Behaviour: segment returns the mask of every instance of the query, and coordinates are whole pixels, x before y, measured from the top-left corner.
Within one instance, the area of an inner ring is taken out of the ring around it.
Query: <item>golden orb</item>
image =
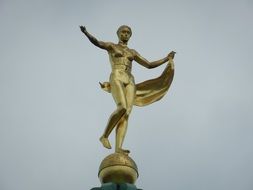
[[[138,169],[136,164],[133,159],[126,155],[121,153],[113,153],[106,157],[100,164],[98,176],[102,184],[105,183],[111,182],[116,183],[127,183],[134,184],[136,180],[138,177]]]

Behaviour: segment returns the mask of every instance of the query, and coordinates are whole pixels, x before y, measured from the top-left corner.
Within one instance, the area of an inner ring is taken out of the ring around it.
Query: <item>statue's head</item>
[[[130,27],[126,25],[123,25],[119,27],[117,31],[117,34],[120,41],[124,42],[128,42],[128,41],[130,38],[132,34],[132,31]]]

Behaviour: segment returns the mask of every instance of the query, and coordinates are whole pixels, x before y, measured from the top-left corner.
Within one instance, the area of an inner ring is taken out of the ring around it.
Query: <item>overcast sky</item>
[[[106,52],[93,46],[79,30],[79,25],[85,25],[88,31],[100,40],[117,42],[116,30],[121,25],[125,24],[132,27],[133,34],[128,45],[149,60],[156,60],[164,57],[172,50],[177,52],[175,59],[175,77],[168,94],[160,101],[146,107],[134,107],[130,119],[124,147],[131,150],[130,156],[137,162],[140,176],[135,185],[145,190],[159,189],[188,190],[253,190],[253,74],[253,37],[253,0],[178,1],[160,0],[149,1],[139,0],[74,1],[0,0],[0,190],[86,190],[100,185],[97,175],[99,165],[103,158],[113,152],[103,148],[98,140],[104,129],[110,114],[116,107],[111,96],[100,89],[98,82],[108,81],[110,70],[109,58]],[[149,70],[133,62],[133,74],[137,83],[160,75],[165,66]],[[114,143],[114,131],[109,139]]]

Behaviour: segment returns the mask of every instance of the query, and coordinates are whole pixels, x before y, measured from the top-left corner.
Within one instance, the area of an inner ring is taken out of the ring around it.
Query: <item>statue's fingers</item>
[[[99,83],[102,89],[104,87],[104,83],[103,85],[100,81]]]

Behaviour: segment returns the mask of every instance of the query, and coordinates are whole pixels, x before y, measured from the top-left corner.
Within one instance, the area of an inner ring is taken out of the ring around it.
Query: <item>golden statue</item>
[[[127,44],[132,34],[131,28],[129,26],[123,25],[117,31],[119,41],[117,44],[110,42],[104,42],[98,40],[88,32],[84,26],[80,26],[81,31],[85,34],[92,44],[108,52],[112,70],[110,77],[109,82],[100,83],[102,89],[111,93],[118,108],[111,114],[104,132],[100,139],[100,140],[104,147],[111,149],[111,146],[108,138],[113,129],[116,128],[116,138],[115,153],[122,153],[128,155],[130,151],[122,148],[123,143],[127,128],[129,115],[130,115],[133,105],[142,106],[152,103],[162,98],[169,88],[173,78],[174,72],[174,68],[173,59],[176,52],[172,51],[164,58],[156,61],[150,62],[141,56],[138,52],[133,49],[128,48]],[[157,78],[146,81],[139,84],[135,84],[134,78],[131,73],[132,63],[134,61],[149,69],[154,68],[168,62],[167,66],[161,75]]]

